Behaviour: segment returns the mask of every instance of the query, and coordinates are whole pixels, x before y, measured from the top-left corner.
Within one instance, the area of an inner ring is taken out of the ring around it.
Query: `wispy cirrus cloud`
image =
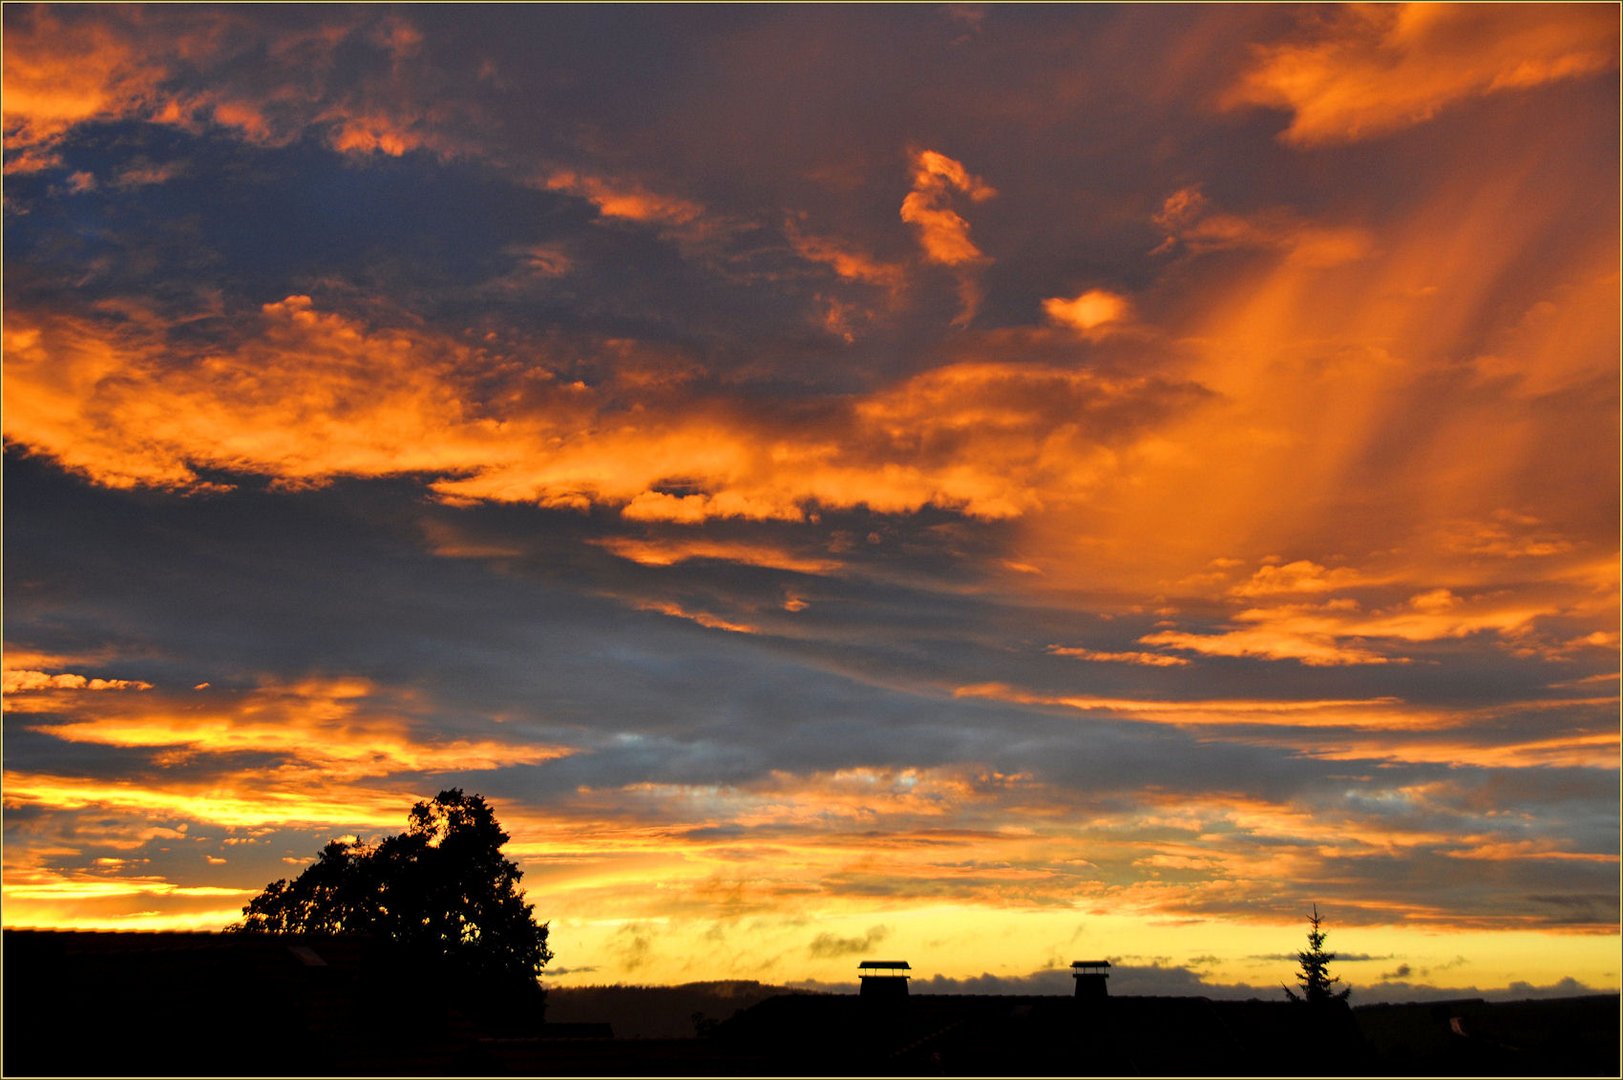
[[[1432,727],[1437,717],[1422,711],[1410,714],[1406,720],[1400,699],[1389,697],[1359,699],[1295,700],[1277,699],[1168,699],[1162,700],[1115,698],[1084,695],[1042,695],[995,683],[957,686],[954,696],[988,698],[1026,704],[1062,706],[1080,711],[1113,712],[1156,723],[1275,725],[1291,727],[1341,726],[1346,727]]]
[[[731,620],[708,611],[699,610],[691,611],[673,601],[639,601],[636,606],[641,610],[654,612],[674,618],[686,620],[708,629],[713,629],[739,634],[755,634],[760,632],[756,626]]]
[[[1096,650],[1083,647],[1071,647],[1050,645],[1047,651],[1051,654],[1070,657],[1084,661],[1122,663],[1156,667],[1181,666],[1191,663],[1187,658],[1162,653],[1152,653],[1140,651],[1118,651]]]

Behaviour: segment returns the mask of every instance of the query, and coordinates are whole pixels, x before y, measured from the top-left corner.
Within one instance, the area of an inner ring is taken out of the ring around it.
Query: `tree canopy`
[[[1323,947],[1327,934],[1321,928],[1322,919],[1315,904],[1309,920],[1308,948],[1297,953],[1300,969],[1296,977],[1300,985],[1300,994],[1286,988],[1285,993],[1292,1001],[1303,1001],[1314,1004],[1349,999],[1351,987],[1336,990],[1335,984],[1341,981],[1328,973],[1328,966],[1336,957],[1335,953],[1325,951]]]
[[[364,934],[393,943],[412,957],[497,994],[539,995],[538,978],[552,954],[547,946],[548,925],[537,922],[518,885],[522,872],[499,851],[508,839],[483,797],[452,788],[410,808],[406,832],[371,843],[332,840],[296,879],[273,881],[243,909],[244,919],[229,929],[243,933],[304,934]]]

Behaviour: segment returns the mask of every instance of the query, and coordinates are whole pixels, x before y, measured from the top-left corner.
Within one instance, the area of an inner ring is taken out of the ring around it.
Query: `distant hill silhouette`
[[[748,980],[720,980],[665,986],[610,985],[563,988],[549,985],[547,1023],[609,1022],[617,1039],[690,1038],[768,998],[788,992],[785,988]]]

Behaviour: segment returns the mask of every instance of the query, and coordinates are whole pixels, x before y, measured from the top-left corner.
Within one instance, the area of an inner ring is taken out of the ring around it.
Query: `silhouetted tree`
[[[333,840],[296,879],[273,881],[243,909],[244,919],[228,929],[242,933],[311,934],[364,934],[393,944],[408,958],[476,990],[488,1009],[497,1000],[507,1012],[528,1002],[538,1011],[542,1000],[538,978],[552,954],[547,945],[548,925],[537,922],[518,885],[522,872],[499,851],[508,839],[483,797],[449,789],[411,807],[407,831],[371,844]]]
[[[1334,1000],[1346,1001],[1351,993],[1351,988],[1334,989],[1340,978],[1328,975],[1328,966],[1337,954],[1323,950],[1326,932],[1321,930],[1322,919],[1315,904],[1309,920],[1308,949],[1298,952],[1300,970],[1296,976],[1301,990],[1300,995],[1285,987],[1285,994],[1292,1000],[1316,1004]]]

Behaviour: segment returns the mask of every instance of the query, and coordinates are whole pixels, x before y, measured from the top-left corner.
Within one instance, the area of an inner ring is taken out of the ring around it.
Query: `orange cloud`
[[[639,222],[683,225],[693,221],[704,212],[699,204],[684,199],[655,193],[633,182],[560,170],[549,175],[542,183],[548,190],[561,191],[584,198],[593,203],[604,217],[617,218]]]
[[[147,690],[152,688],[152,684],[137,680],[89,678],[83,675],[67,673],[51,675],[42,671],[8,668],[4,672],[4,683],[3,692],[7,695],[30,691],[63,689],[100,691],[105,690]]]
[[[654,490],[644,490],[629,498],[621,512],[623,517],[635,521],[697,524],[712,518],[741,518],[757,520],[802,520],[803,513],[796,499],[778,497],[771,493],[750,493],[727,489],[716,493],[675,494]],[[723,467],[707,473],[710,478],[743,471],[743,462],[750,456],[748,447],[740,446],[737,458],[738,468]],[[694,448],[690,445],[683,448],[689,457],[694,456]]]
[[[423,136],[394,117],[380,113],[337,116],[337,126],[331,138],[332,147],[342,152],[380,152],[392,157],[399,157],[425,143]]]
[[[349,785],[311,785],[309,776],[283,789],[267,785],[250,776],[237,776],[227,780],[175,781],[158,788],[131,782],[8,770],[4,776],[4,802],[8,808],[31,807],[57,813],[88,809],[109,812],[138,821],[154,815],[165,820],[196,820],[231,829],[323,827],[336,821],[383,829],[397,825],[401,815],[402,792]]]
[[[1231,595],[1245,597],[1298,593],[1313,593],[1330,591],[1362,583],[1363,579],[1353,568],[1343,567],[1328,570],[1323,566],[1308,560],[1297,560],[1286,564],[1270,564],[1261,566],[1248,581],[1231,589]]]
[[[35,650],[15,648],[9,645],[5,649],[2,693],[9,699],[5,705],[7,713],[47,712],[56,710],[59,696],[56,691],[97,691],[152,690],[152,684],[145,681],[84,675],[70,672],[52,673],[44,669],[70,666],[85,662],[98,662],[98,657],[73,658],[42,653]]]
[[[705,628],[722,630],[733,633],[746,634],[761,633],[757,627],[725,619],[708,612],[702,611],[691,612],[672,602],[656,601],[640,601],[635,603],[637,609],[653,612],[693,622]]]
[[[1479,597],[1468,602],[1446,589],[1435,589],[1412,596],[1402,604],[1366,613],[1350,598],[1318,604],[1291,604],[1240,611],[1232,619],[1246,626],[1216,634],[1163,630],[1141,637],[1139,642],[1218,656],[1293,659],[1311,666],[1408,662],[1368,647],[1371,639],[1415,643],[1457,638],[1487,631],[1513,641],[1528,630],[1536,618],[1554,612],[1545,604],[1496,596]],[[1306,580],[1320,584],[1324,579],[1314,576]]]
[[[1530,558],[1546,558],[1566,554],[1574,549],[1572,541],[1542,526],[1538,518],[1501,508],[1494,513],[1489,520],[1448,522],[1440,528],[1439,542],[1448,549],[1463,554],[1511,559]]]
[[[1473,859],[1500,862],[1504,861],[1528,859],[1541,860],[1565,860],[1613,863],[1618,862],[1618,855],[1611,854],[1562,850],[1557,842],[1549,840],[1519,840],[1515,841],[1494,840],[1476,844],[1469,848],[1446,851],[1445,855],[1452,858]]]
[[[239,695],[230,709],[123,711],[111,719],[101,715],[75,728],[74,737],[105,745],[173,748],[195,767],[149,778],[108,780],[9,769],[1,782],[9,824],[18,808],[32,811],[5,848],[4,905],[6,925],[189,927],[215,929],[237,918],[241,901],[259,890],[263,876],[225,886],[193,884],[139,872],[140,864],[174,861],[169,853],[194,852],[215,866],[222,860],[209,852],[232,849],[234,866],[264,860],[266,838],[289,830],[327,837],[397,831],[404,807],[429,792],[351,777],[396,769],[442,771],[491,768],[532,758],[532,747],[453,739],[422,741],[378,702],[410,706],[409,695],[386,692],[353,679],[264,688]],[[599,828],[504,806],[501,819],[534,850],[568,850],[570,843],[631,845],[636,835],[647,848],[659,840],[650,829],[606,820]],[[229,756],[243,751],[281,757],[292,764],[241,769]],[[195,758],[216,754],[223,769],[209,772],[210,761]],[[309,861],[307,853],[283,860],[298,867]],[[89,860],[90,852],[119,852]]]
[[[1170,700],[1034,693],[998,682],[957,687],[953,695],[1075,711],[1183,728],[1202,741],[1218,741],[1287,749],[1294,753],[1330,760],[1375,760],[1504,768],[1551,766],[1610,768],[1615,765],[1620,736],[1615,725],[1616,697],[1582,697],[1511,701],[1476,707],[1418,706],[1391,696],[1356,699],[1208,699]],[[1537,736],[1512,734],[1505,721],[1540,715]]]
[[[1360,5],[1316,10],[1297,40],[1260,48],[1257,63],[1229,93],[1224,102],[1231,107],[1254,105],[1288,110],[1292,119],[1281,138],[1298,146],[1351,142],[1425,122],[1442,110],[1467,99],[1613,71],[1618,65],[1618,22],[1609,8],[1578,4],[1502,5],[1417,3],[1394,5]]]
[[[901,219],[913,225],[927,261],[956,268],[960,310],[952,323],[956,326],[967,326],[976,314],[982,297],[980,286],[973,271],[989,261],[969,237],[970,224],[950,206],[953,193],[958,192],[977,202],[994,197],[997,190],[968,172],[960,162],[930,149],[913,152],[913,186],[900,207]]]
[[[840,278],[878,286],[892,292],[901,288],[906,280],[901,265],[884,262],[839,240],[804,233],[793,218],[785,221],[785,233],[797,254],[807,260],[829,266]]]
[[[1115,447],[1133,443],[1133,431],[1160,407],[1157,400],[1195,401],[1199,395],[1143,378],[1110,378],[1081,368],[968,361],[935,368],[856,404],[854,413],[863,427],[920,461],[940,461],[933,473],[944,497],[923,499],[941,505],[960,505],[973,517],[1012,518],[1045,505],[1076,499],[1115,473],[1122,462]],[[1086,426],[1075,423],[1081,414],[1090,418]],[[887,470],[886,479],[900,475]]]
[[[804,557],[780,548],[751,542],[695,539],[638,539],[627,537],[612,537],[593,542],[622,558],[647,566],[669,566],[695,559],[710,559],[805,574],[824,575],[839,571],[844,565],[837,560]]]
[[[1160,211],[1151,220],[1167,234],[1152,255],[1181,248],[1194,256],[1215,251],[1256,249],[1282,252],[1288,264],[1305,268],[1326,268],[1363,259],[1371,253],[1374,241],[1370,232],[1362,227],[1314,223],[1287,209],[1273,208],[1247,216],[1215,211],[1197,185],[1178,190],[1166,198]]]
[[[1295,213],[1253,213],[1229,223],[1193,188],[1174,193],[1159,218],[1169,237],[1195,251],[1244,246],[1279,257],[1187,260],[1177,270],[1180,300],[1158,292],[1158,331],[1169,344],[1156,362],[1215,395],[1204,408],[1178,410],[1132,445],[1082,508],[1051,505],[1020,518],[1020,540],[1005,556],[1044,571],[1029,587],[1034,594],[1111,583],[1125,594],[1176,596],[1187,603],[1292,597],[1266,588],[1306,586],[1320,596],[1356,586],[1361,602],[1392,612],[1413,597],[1446,588],[1474,612],[1496,588],[1503,611],[1482,628],[1497,644],[1534,643],[1542,623],[1578,623],[1561,640],[1617,625],[1615,571],[1599,574],[1616,550],[1617,233],[1613,214],[1598,228],[1569,230],[1573,206],[1586,200],[1589,181],[1539,168],[1585,125],[1559,114],[1511,145],[1505,169],[1482,170],[1476,147],[1437,145],[1437,172],[1383,220],[1366,219],[1358,259],[1291,257],[1298,237],[1331,227]],[[1354,640],[1353,617],[1317,629],[1276,618],[1224,627],[1239,633],[1222,641],[1170,638],[1154,644],[1338,662],[1395,659],[1391,639]],[[1325,571],[1273,569],[1250,581],[1211,560],[1241,557],[1253,567],[1275,551]],[[1322,630],[1315,640],[1260,632]],[[1181,625],[1165,629],[1197,636],[1209,627]]]
[[[1052,298],[1043,300],[1043,309],[1050,321],[1083,332],[1092,331],[1125,321],[1129,317],[1130,308],[1126,298],[1106,290],[1092,288],[1072,299]]]
[[[117,327],[85,319],[9,313],[5,333],[4,423],[8,438],[104,485],[207,489],[198,467],[258,473],[286,485],[321,484],[335,477],[425,474],[445,501],[531,502],[554,507],[617,506],[629,520],[695,523],[719,517],[799,521],[813,504],[909,513],[932,504],[982,518],[1010,518],[1081,495],[1119,467],[1115,451],[1153,416],[1199,395],[1151,377],[1116,378],[1059,366],[982,362],[947,365],[850,401],[821,418],[786,425],[728,401],[681,400],[681,386],[562,383],[534,364],[521,364],[404,319],[382,328],[318,309],[309,297],[293,296],[264,306],[235,346],[199,354],[181,352],[140,318]]]
[[[299,775],[346,782],[404,772],[492,768],[515,763],[536,763],[568,755],[565,748],[472,739],[436,739],[424,737],[394,711],[400,704],[379,700],[379,689],[363,680],[341,679],[265,686],[241,695],[210,694],[206,699],[146,700],[119,708],[100,708],[93,717],[39,725],[33,730],[67,742],[169,750],[171,759],[252,752],[279,757],[272,774],[288,781]]]
[[[1115,662],[1158,667],[1189,665],[1190,661],[1184,658],[1157,653],[1127,651],[1123,652],[1098,651],[1080,647],[1064,647],[1057,645],[1050,645],[1047,649],[1048,653],[1094,662]]]
[[[953,191],[961,193],[978,202],[996,196],[995,189],[969,173],[961,163],[935,151],[921,150],[913,154],[913,190],[904,198],[900,213],[902,220],[914,225],[927,258],[942,265],[955,266],[980,261],[984,256],[969,238],[969,223],[949,207]]]
[[[1170,630],[1156,632],[1139,638],[1140,643],[1189,651],[1209,656],[1230,657],[1248,657],[1271,660],[1295,660],[1309,666],[1375,665],[1398,662],[1380,653],[1364,647],[1339,643],[1333,633],[1304,631],[1299,620],[1292,626],[1270,625],[1262,628],[1233,630],[1216,634],[1182,632]],[[1248,614],[1255,618],[1260,617],[1254,612]]]
[[[159,100],[158,88],[166,69],[112,25],[102,20],[76,20],[71,28],[54,8],[32,8],[25,17],[8,24],[4,46],[3,84],[0,88],[0,114],[3,118],[5,150],[12,156],[6,171],[30,171],[53,163],[53,144],[73,126],[90,120],[111,119],[151,110]]]
[[[180,362],[162,341],[138,327],[112,331],[77,319],[10,320],[5,332],[7,435],[108,486],[198,487],[194,464],[262,472],[290,482],[320,482],[338,475],[379,475],[420,470],[464,470],[503,457],[499,423],[466,413],[456,393],[457,372],[475,365],[476,350],[435,334],[373,333],[354,321],[317,311],[308,297],[292,296],[261,308],[257,329],[232,355],[205,354]]]
[[[1439,854],[1536,860],[1554,851],[1585,859],[1591,854],[1559,839],[1502,847],[1505,835],[1464,833],[1437,825],[1434,814],[1456,812],[1461,791],[1445,783],[1368,788],[1363,796],[1309,804],[1231,793],[1136,792],[1128,807],[1049,787],[1029,777],[973,768],[855,768],[804,774],[778,773],[748,785],[642,784],[579,791],[572,805],[587,842],[578,845],[575,826],[520,816],[514,846],[548,882],[548,892],[559,904],[632,917],[766,913],[854,895],[888,907],[951,900],[1000,909],[1059,904],[1155,916],[1222,913],[1228,918],[1252,904],[1263,883],[1339,874],[1346,906],[1364,909],[1372,921],[1388,921],[1396,903],[1380,870],[1394,855]],[[1447,908],[1416,897],[1413,876],[1405,878],[1404,916],[1446,924]],[[571,837],[558,848],[527,839],[547,831]]]
[[[1087,712],[1110,712],[1143,721],[1176,725],[1249,725],[1294,728],[1341,727],[1389,729],[1394,728],[1428,729],[1449,721],[1435,711],[1413,710],[1394,697],[1310,700],[1233,699],[1155,700],[1074,695],[1044,695],[1025,692],[999,682],[960,686],[954,690],[954,697],[986,698],[1021,704],[1056,706]]]
[[[1491,742],[1467,737],[1425,737],[1400,741],[1387,736],[1331,736],[1303,740],[1302,752],[1330,760],[1357,760],[1386,759],[1406,762],[1502,769],[1552,767],[1615,769],[1622,743],[1616,732],[1556,736],[1543,739],[1529,739]]]
[[[1091,907],[1158,917],[1245,910],[1265,882],[1319,877],[1336,862],[1347,906],[1389,904],[1379,873],[1360,873],[1358,858],[1424,851],[1534,861],[1555,852],[1588,854],[1562,841],[1496,849],[1506,838],[1441,831],[1422,813],[1393,816],[1389,804],[1422,809],[1457,797],[1447,788],[1416,786],[1370,792],[1370,799],[1303,805],[1238,794],[1190,795],[1165,789],[1136,792],[1129,806],[973,765],[945,768],[860,766],[812,773],[779,772],[745,784],[636,784],[577,790],[563,813],[512,805],[501,814],[531,889],[545,898],[556,928],[582,919],[722,917],[804,911],[808,904],[866,904],[895,909],[952,901],[998,910]],[[78,851],[44,842],[26,854],[8,844],[6,882],[27,903],[7,907],[7,921],[48,909],[53,925],[85,925],[126,916],[132,904],[177,921],[189,910],[196,924],[229,921],[202,895],[160,902],[160,894],[194,887],[134,871],[136,849],[124,848],[129,863],[88,871],[55,865]],[[7,774],[7,804],[38,806],[47,822],[84,808],[136,821],[181,821],[180,827],[145,826],[160,843],[180,842],[188,819],[228,827],[236,840],[288,822],[297,827],[318,804],[292,802],[257,825],[228,785],[174,792]],[[307,823],[336,836],[341,822],[358,831],[396,828],[404,795],[342,785],[325,794],[331,817]],[[1447,922],[1445,910],[1414,898],[1415,882],[1407,879],[1408,907],[1436,923]],[[102,882],[114,873],[134,880],[113,890]],[[251,889],[215,893],[239,899]]]
[[[89,871],[62,871],[44,867],[23,871],[7,863],[3,890],[6,926],[123,930],[216,929],[240,917],[240,905],[254,895],[257,889],[182,884],[156,874],[120,873],[116,878]]]
[[[467,149],[457,129],[463,117],[443,103],[414,100],[411,80],[402,76],[400,65],[415,54],[422,36],[401,19],[324,21],[269,37],[247,29],[234,11],[186,11],[183,18],[149,10],[103,11],[94,19],[40,7],[8,23],[4,52],[3,118],[8,172],[31,171],[56,163],[54,144],[78,124],[134,118],[194,130],[211,124],[259,144],[282,145],[315,130],[338,152],[399,155],[422,146],[447,156]],[[393,61],[395,79],[339,90],[309,75],[346,42],[387,52]],[[167,174],[149,169],[138,181],[154,182]]]

